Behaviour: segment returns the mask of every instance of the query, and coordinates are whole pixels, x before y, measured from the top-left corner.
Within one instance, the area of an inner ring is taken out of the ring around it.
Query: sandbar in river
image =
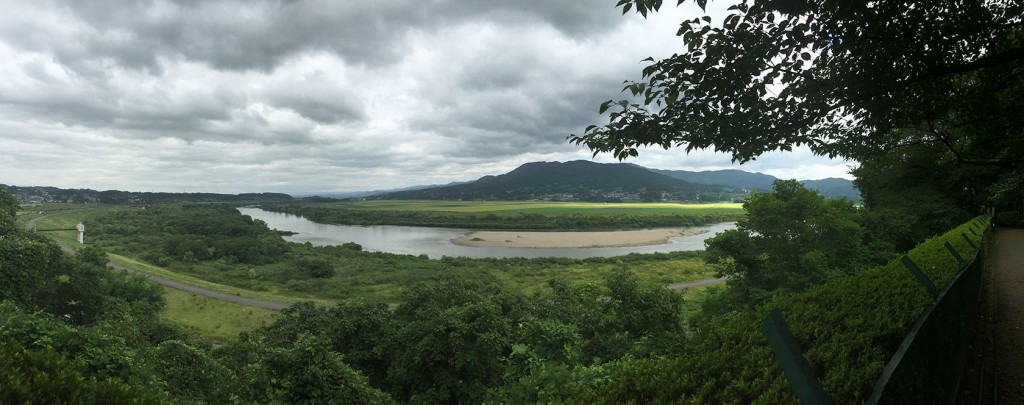
[[[708,232],[708,230],[654,229],[646,230],[612,231],[582,231],[560,232],[526,231],[474,231],[453,239],[452,243],[463,246],[476,247],[549,248],[623,247],[666,244],[672,237],[691,236]]]

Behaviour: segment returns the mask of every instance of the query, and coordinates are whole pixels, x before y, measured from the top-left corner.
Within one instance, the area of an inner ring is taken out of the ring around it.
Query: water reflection
[[[623,247],[557,248],[470,247],[451,244],[451,239],[464,235],[471,230],[461,229],[380,225],[370,226],[359,226],[320,224],[296,215],[266,211],[252,207],[238,207],[240,213],[266,222],[270,228],[297,233],[283,238],[287,241],[301,243],[309,242],[316,246],[339,245],[348,242],[361,244],[364,250],[416,255],[424,254],[435,259],[444,256],[461,256],[479,258],[523,257],[527,258],[546,257],[584,258],[617,256],[632,253],[649,253],[704,249],[704,240],[723,230],[734,229],[736,225],[726,223],[707,226],[675,229],[710,230],[703,234],[670,238],[667,244]]]

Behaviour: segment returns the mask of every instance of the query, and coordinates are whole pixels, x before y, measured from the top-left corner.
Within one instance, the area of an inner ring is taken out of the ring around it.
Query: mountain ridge
[[[504,174],[483,176],[476,180],[459,184],[393,192],[367,197],[373,199],[481,200],[528,200],[615,201],[619,200],[654,201],[670,200],[691,201],[729,200],[734,195],[753,191],[768,191],[777,178],[770,175],[733,169],[696,172],[692,171],[652,169],[630,163],[599,163],[583,160],[563,162],[528,162]],[[806,187],[819,190],[825,197],[842,198],[859,201],[860,195],[850,180],[831,178],[818,180],[800,180]]]

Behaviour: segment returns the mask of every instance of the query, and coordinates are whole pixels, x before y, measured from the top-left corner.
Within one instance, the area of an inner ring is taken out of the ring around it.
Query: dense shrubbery
[[[780,309],[805,355],[827,392],[840,402],[855,403],[866,401],[878,376],[912,325],[931,304],[932,299],[897,259],[885,265],[867,269],[854,276],[833,280],[797,294],[781,295],[755,310],[738,311],[699,322],[685,345],[682,355],[615,362],[601,366],[599,378],[577,384],[565,398],[579,403],[672,402],[715,403],[797,403],[761,331],[760,321],[771,309]],[[939,237],[932,238],[907,253],[937,286],[944,286],[961,268],[942,244],[948,241],[962,256],[970,257],[976,249],[970,247],[960,234],[969,234],[971,224],[967,223]]]
[[[165,265],[174,261],[191,262],[214,260],[222,260],[233,263],[264,264],[281,260],[288,251],[289,246],[276,234],[269,231],[264,223],[241,215],[230,205],[204,204],[183,204],[179,205],[157,205],[144,209],[126,209],[107,213],[102,220],[89,221],[87,224],[91,237],[101,241],[108,246],[117,246],[129,251],[145,252],[148,260]]]

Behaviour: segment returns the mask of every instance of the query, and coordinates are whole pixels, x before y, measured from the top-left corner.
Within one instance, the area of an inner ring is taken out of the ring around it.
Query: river
[[[678,228],[672,229],[699,230],[710,231],[696,235],[670,238],[668,243],[655,245],[619,247],[563,248],[470,247],[453,244],[451,240],[472,231],[464,229],[379,225],[367,226],[337,225],[316,223],[300,216],[268,211],[252,207],[238,207],[240,213],[266,222],[271,229],[297,233],[283,238],[290,242],[302,243],[309,242],[315,246],[336,245],[351,242],[359,243],[364,250],[416,255],[424,254],[435,259],[445,256],[462,256],[474,258],[535,257],[555,257],[578,258],[621,256],[631,253],[649,253],[704,249],[704,241],[722,230],[735,229],[735,225],[730,223],[716,224],[702,227]]]

